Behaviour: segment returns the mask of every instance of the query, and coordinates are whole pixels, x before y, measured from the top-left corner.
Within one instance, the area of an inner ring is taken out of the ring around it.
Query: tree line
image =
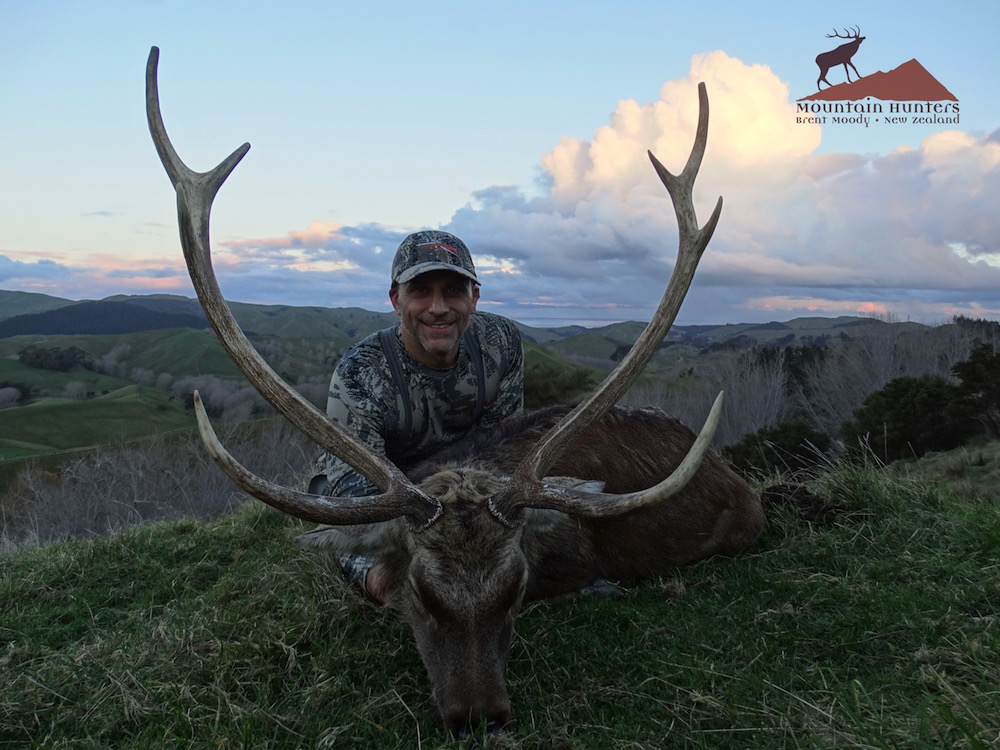
[[[1000,323],[957,317],[948,325],[901,333],[888,324],[869,335],[830,342],[827,346],[761,347],[720,354],[708,361],[680,388],[677,383],[660,384],[658,392],[645,391],[630,396],[633,402],[655,402],[679,416],[689,424],[700,424],[718,390],[726,391],[726,406],[716,438],[716,446],[734,465],[750,473],[800,469],[828,459],[833,454],[864,453],[885,462],[953,448],[981,437],[1000,437]]]

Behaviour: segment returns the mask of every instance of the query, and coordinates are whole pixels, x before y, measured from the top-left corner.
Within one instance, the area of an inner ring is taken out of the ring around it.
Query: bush
[[[48,348],[31,345],[19,351],[18,358],[25,365],[36,368],[60,372],[67,372],[75,366],[80,366],[86,369],[91,369],[94,363],[92,357],[86,352],[75,346],[67,348],[54,347]]]
[[[525,409],[531,411],[548,405],[560,403],[570,403],[592,386],[590,371],[581,367],[561,367],[544,361],[526,365],[524,373],[524,395]]]
[[[960,446],[980,430],[959,402],[959,388],[939,376],[925,376],[921,377],[901,376],[890,381],[880,390],[867,397],[861,407],[854,412],[854,419],[842,425],[842,434],[848,446],[853,448],[863,444],[882,461],[889,462],[903,458],[921,456],[930,451],[948,450]]]
[[[813,428],[803,418],[795,418],[757,431],[744,437],[739,443],[723,448],[722,455],[738,470],[745,474],[784,472],[795,472],[814,468],[821,463],[831,441],[828,435]]]
[[[1000,437],[1000,353],[996,352],[991,344],[980,344],[973,348],[968,359],[953,366],[952,373],[962,381],[958,388],[958,394],[964,405],[972,416],[980,421],[991,437]]]

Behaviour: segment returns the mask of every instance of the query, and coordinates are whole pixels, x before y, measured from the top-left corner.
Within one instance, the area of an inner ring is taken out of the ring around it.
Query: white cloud
[[[719,51],[694,57],[687,76],[664,83],[655,102],[622,101],[589,140],[563,136],[540,159],[541,176],[531,192],[508,186],[484,187],[442,227],[463,237],[481,264],[484,306],[524,319],[646,318],[666,286],[676,251],[676,224],[669,198],[645,155],[648,148],[675,174],[683,168],[694,139],[698,115],[697,83],[706,82],[711,110],[707,152],[695,190],[695,204],[704,222],[719,195],[725,196],[722,218],[681,314],[681,322],[732,322],[881,310],[939,320],[951,314],[1000,315],[999,216],[993,205],[1000,190],[1000,138],[946,130],[928,137],[918,148],[901,148],[888,154],[818,154],[822,126],[798,122],[788,86],[764,65],[748,65]],[[316,220],[304,229],[265,239],[246,238],[218,243],[217,269],[228,297],[248,301],[362,306],[384,310],[391,254],[407,231],[374,224],[355,226]]]
[[[817,154],[821,126],[797,123],[786,85],[764,66],[749,66],[720,52],[694,58],[688,77],[665,83],[657,103],[620,102],[608,125],[597,130],[590,142],[564,137],[542,161],[548,192],[539,198],[519,200],[510,189],[479,191],[476,203],[457,211],[450,226],[475,248],[512,261],[518,272],[502,295],[523,302],[547,302],[555,308],[582,295],[590,305],[616,304],[624,311],[658,299],[673,261],[674,219],[665,195],[644,155],[649,146],[675,174],[684,166],[697,121],[696,82],[705,80],[712,107],[708,150],[694,194],[703,221],[718,193],[726,196],[722,219],[694,284],[715,293],[693,293],[682,315],[686,319],[728,321],[766,317],[772,310],[811,310],[816,314],[887,309],[926,317],[934,311],[999,310],[1000,269],[974,259],[992,260],[997,252],[1000,221],[990,202],[1000,191],[1000,143],[959,131],[944,131],[927,138],[919,149],[902,149],[887,155]],[[957,243],[966,254],[951,251]]]

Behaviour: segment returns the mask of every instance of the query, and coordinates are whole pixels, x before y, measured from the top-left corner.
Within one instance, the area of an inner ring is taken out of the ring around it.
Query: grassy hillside
[[[36,345],[48,348],[60,348],[79,347],[97,360],[117,348],[123,348],[130,367],[143,367],[155,373],[165,372],[177,377],[202,374],[215,374],[224,378],[242,377],[214,335],[202,330],[182,328],[109,335],[86,334],[76,335],[30,335],[0,339],[0,358],[15,359],[20,350],[30,345]]]
[[[245,331],[252,331],[262,335],[309,337],[326,339],[341,349],[371,333],[395,323],[397,319],[395,313],[370,311],[359,308],[335,308],[252,305],[233,301],[230,305],[234,315]]]
[[[33,404],[0,410],[0,460],[34,456],[95,445],[114,443],[194,425],[193,416],[164,392],[78,367],[63,373],[28,367],[15,359],[16,351],[30,343],[66,348],[76,345],[98,358],[116,346],[128,346],[128,369],[141,368],[155,375],[166,373],[177,379],[188,375],[211,374],[242,381],[242,376],[213,336],[190,328],[114,336],[77,336],[21,337],[0,342],[0,381],[30,383],[43,398]],[[263,342],[281,350],[269,356],[275,369],[295,381],[305,376],[327,381],[334,365],[322,359],[330,344],[323,339],[267,339]],[[526,368],[552,384],[569,383],[572,390],[589,381],[577,371],[590,372],[534,344],[526,342]],[[61,398],[68,383],[84,383],[92,398],[78,401]],[[550,398],[572,397],[574,393],[550,393]]]
[[[769,507],[769,527],[756,553],[734,560],[711,560],[641,586],[617,601],[589,599],[531,606],[520,617],[507,675],[516,723],[507,734],[481,743],[484,747],[595,750],[606,748],[993,747],[1000,730],[1000,635],[996,620],[1000,596],[996,554],[1000,541],[996,504],[949,494],[868,468],[839,467],[812,486],[846,509],[831,526],[811,526],[786,507]],[[338,574],[291,545],[303,525],[253,503],[234,516],[210,523],[187,521],[149,525],[110,537],[23,550],[5,557],[0,568],[0,746],[24,748],[117,747],[434,748],[468,746],[445,737],[429,703],[427,681],[408,631],[344,584]]]
[[[64,299],[42,294],[14,291],[0,290],[0,320],[20,315],[40,313],[73,304],[71,300]]]
[[[0,411],[0,461],[42,455],[93,446],[125,442],[151,435],[195,426],[194,415],[166,394],[151,388],[131,384],[105,395],[82,401],[51,397],[26,406]]]
[[[59,372],[30,367],[15,359],[7,358],[0,358],[0,382],[21,382],[32,385],[43,396],[59,396],[70,382],[80,382],[85,384],[89,392],[99,394],[130,385],[130,381],[120,378],[106,375],[79,367],[75,367],[66,372]]]

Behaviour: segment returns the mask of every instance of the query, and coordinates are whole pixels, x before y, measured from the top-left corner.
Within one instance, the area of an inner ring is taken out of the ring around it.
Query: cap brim
[[[395,281],[400,284],[408,282],[420,275],[434,271],[449,271],[466,277],[478,284],[480,283],[475,274],[459,266],[445,263],[430,262],[415,265],[407,269],[398,275]]]

